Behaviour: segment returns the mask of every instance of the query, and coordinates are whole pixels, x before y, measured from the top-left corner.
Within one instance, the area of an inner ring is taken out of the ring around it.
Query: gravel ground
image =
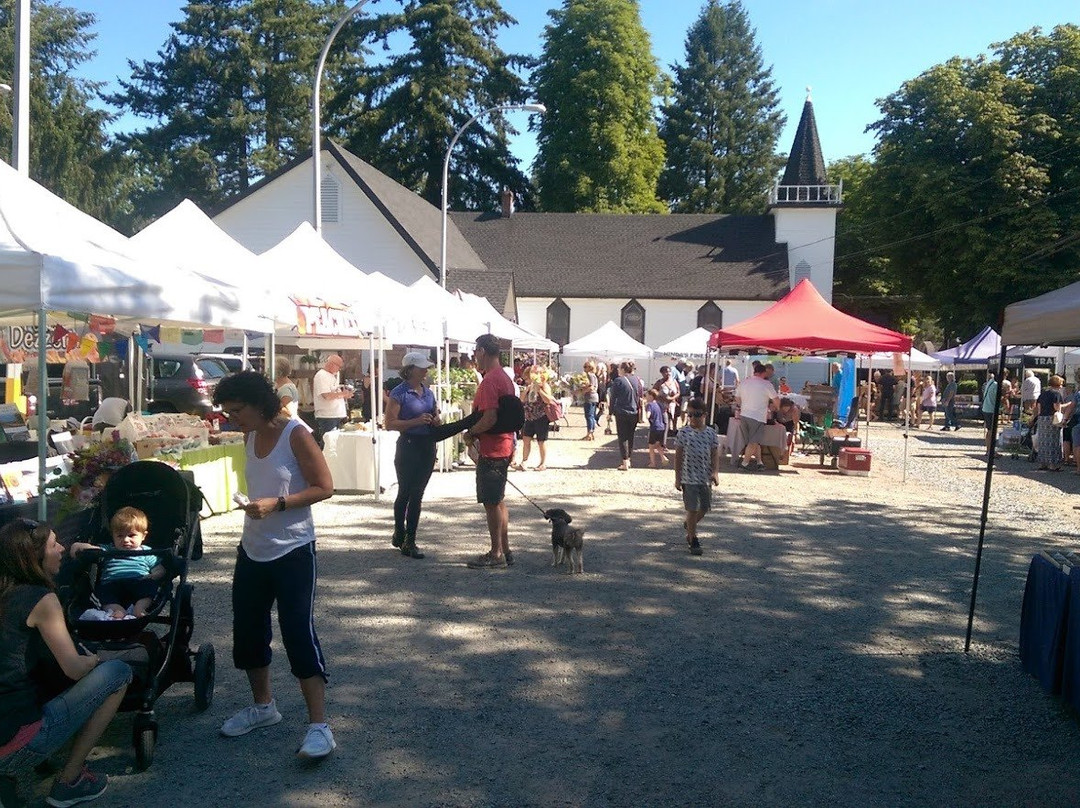
[[[245,681],[230,665],[229,579],[241,521],[232,513],[206,521],[207,556],[196,566],[196,642],[213,641],[220,652],[217,697],[209,712],[193,713],[190,685],[175,685],[158,702],[161,729],[156,762],[146,773],[133,771],[129,715],[114,722],[93,764],[113,777],[106,805],[421,806],[1066,806],[1080,804],[1080,742],[1075,715],[1020,670],[1016,651],[1021,596],[1029,557],[1043,547],[1074,548],[1080,478],[1070,474],[1038,474],[1023,460],[1002,459],[995,479],[972,654],[962,653],[982,489],[981,429],[910,433],[907,480],[903,482],[903,430],[875,423],[869,433],[874,467],[870,478],[844,477],[806,457],[779,473],[723,472],[713,511],[702,526],[703,557],[687,555],[672,472],[637,468],[620,474],[612,443],[580,443],[580,410],[573,426],[551,437],[547,472],[514,473],[510,479],[543,505],[565,507],[586,530],[585,575],[551,569],[546,523],[520,495],[509,490],[515,566],[509,570],[469,571],[462,561],[486,546],[470,471],[434,476],[426,498],[420,540],[428,558],[416,562],[391,551],[391,498],[339,496],[317,507],[321,579],[316,622],[331,669],[330,716],[340,749],[319,766],[302,767],[292,757],[304,729],[302,701],[281,653],[272,664],[283,723],[235,740],[217,736],[221,720],[250,701]]]

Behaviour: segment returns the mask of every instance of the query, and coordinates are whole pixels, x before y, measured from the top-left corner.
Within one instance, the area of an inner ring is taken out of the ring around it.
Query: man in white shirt
[[[352,397],[354,391],[340,387],[337,375],[344,364],[340,355],[332,354],[326,360],[323,367],[314,376],[312,386],[317,439],[321,448],[324,434],[338,428],[347,416],[346,400]]]
[[[767,378],[769,371],[767,367],[755,361],[753,375],[742,381],[737,389],[735,394],[740,406],[739,426],[741,437],[745,444],[741,465],[742,470],[758,470],[762,468],[760,443],[770,407],[778,409],[779,399],[776,390]],[[755,466],[750,466],[751,458],[756,460]]]
[[[1024,371],[1024,378],[1021,388],[1021,397],[1023,410],[1026,412],[1032,412],[1041,393],[1041,381],[1031,368]]]

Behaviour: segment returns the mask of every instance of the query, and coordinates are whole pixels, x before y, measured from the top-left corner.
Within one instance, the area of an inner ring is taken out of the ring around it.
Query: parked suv
[[[196,354],[154,354],[147,357],[148,380],[147,408],[151,413],[170,412],[190,413],[204,417],[213,409],[212,399],[214,389],[221,378],[229,374],[229,368],[218,358]]]

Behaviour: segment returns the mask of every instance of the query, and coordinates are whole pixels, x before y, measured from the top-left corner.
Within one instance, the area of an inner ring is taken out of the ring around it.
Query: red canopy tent
[[[802,354],[833,352],[869,353],[880,352],[909,352],[913,340],[908,336],[864,321],[839,311],[825,301],[808,279],[803,279],[789,294],[765,311],[730,328],[718,330],[710,336],[709,348],[755,347],[779,353]]]

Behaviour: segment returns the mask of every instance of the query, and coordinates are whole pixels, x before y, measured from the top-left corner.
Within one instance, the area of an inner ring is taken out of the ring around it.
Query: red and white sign
[[[297,307],[297,321],[298,333],[303,336],[360,336],[362,331],[358,320],[349,307],[341,304],[334,304],[323,301],[292,298]]]

